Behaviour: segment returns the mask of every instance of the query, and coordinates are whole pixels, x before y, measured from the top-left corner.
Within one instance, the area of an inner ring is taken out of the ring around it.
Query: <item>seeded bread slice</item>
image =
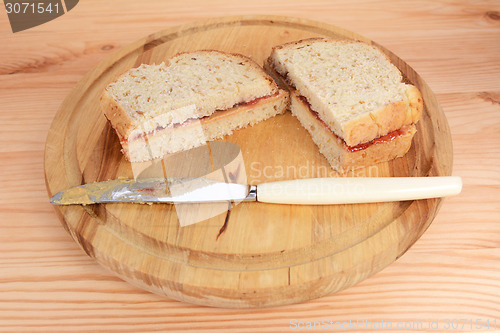
[[[289,95],[281,90],[267,73],[252,60],[241,55],[208,50],[177,54],[165,63],[157,65],[142,65],[123,74],[114,82],[108,85],[101,96],[101,109],[119,136],[125,156],[129,161],[143,161],[160,157],[165,154],[192,148],[230,133],[236,129],[251,125],[285,111]],[[224,117],[216,116],[224,125],[206,121],[217,113],[229,109],[233,110]],[[193,126],[196,120],[203,120],[196,123],[200,126]],[[193,130],[186,131],[187,127]]]
[[[371,141],[409,124],[416,123],[421,117],[423,106],[421,94],[415,86],[403,83],[401,73],[378,48],[358,41],[313,38],[278,46],[273,49],[268,61],[270,67],[286,79],[287,84],[300,92],[326,125],[349,146],[354,146]]]
[[[347,145],[343,138],[339,137],[321,118],[319,114],[313,109],[307,99],[279,73],[272,67],[270,58],[264,64],[265,70],[273,77],[280,87],[288,90],[290,94],[290,103],[289,108],[292,114],[298,119],[301,124],[309,133],[313,141],[318,147],[320,152],[327,160],[333,169],[341,173],[352,170],[391,160],[405,155],[411,147],[412,139],[416,131],[416,126],[412,123],[401,127],[384,135],[370,141],[353,146]]]

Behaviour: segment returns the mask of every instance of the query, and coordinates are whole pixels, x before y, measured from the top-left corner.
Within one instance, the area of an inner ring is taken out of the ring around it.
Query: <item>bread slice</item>
[[[401,73],[379,49],[357,41],[312,38],[275,47],[265,65],[266,69],[291,92],[291,111],[308,131],[334,169],[341,170],[348,168],[355,168],[389,160],[404,155],[410,147],[412,138],[416,130],[414,125],[421,117],[423,106],[421,94],[413,85],[403,83]]]
[[[141,162],[160,157],[166,154],[189,149],[232,133],[234,130],[251,125],[285,111],[288,103],[288,93],[280,89],[269,75],[251,59],[240,55],[208,50],[178,54],[167,61],[158,65],[142,65],[127,72],[106,87],[101,97],[101,109],[119,136],[123,153],[130,162]]]
[[[307,130],[318,147],[320,152],[324,155],[332,167],[334,169],[341,172],[355,169],[394,159],[394,158],[404,156],[410,148],[413,136],[416,132],[416,128],[414,124],[406,125],[397,130],[391,132],[370,142],[357,145],[352,147],[347,145],[343,140],[331,131],[310,107],[306,100],[302,97],[295,90],[291,92],[291,112]]]

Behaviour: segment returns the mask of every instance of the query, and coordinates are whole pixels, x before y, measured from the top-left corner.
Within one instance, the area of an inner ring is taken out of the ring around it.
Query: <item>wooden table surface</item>
[[[413,330],[433,332],[468,331],[500,331],[500,3],[496,1],[317,1],[269,0],[237,1],[224,0],[210,1],[107,1],[83,0],[71,11],[55,20],[22,32],[12,34],[4,7],[0,8],[0,229],[0,331],[98,331],[263,332],[304,331],[313,324],[312,331],[372,331],[386,329],[393,331]],[[385,46],[407,62],[423,77],[437,96],[450,124],[454,147],[454,175],[463,177],[464,187],[461,195],[447,199],[429,229],[409,251],[386,269],[355,286],[341,292],[305,303],[268,309],[236,310],[201,307],[162,298],[136,288],[119,279],[85,255],[63,228],[48,201],[43,174],[44,144],[51,121],[61,102],[80,78],[100,61],[121,47],[158,30],[211,17],[244,14],[272,14],[307,18],[336,25],[363,35]]]

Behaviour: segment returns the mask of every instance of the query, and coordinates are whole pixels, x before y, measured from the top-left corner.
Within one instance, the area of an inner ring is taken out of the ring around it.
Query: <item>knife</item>
[[[246,185],[231,183],[226,183],[203,178],[167,178],[121,179],[92,183],[69,188],[54,195],[50,200],[51,204],[59,205],[131,202],[136,203],[187,203],[241,201],[254,201],[281,204],[299,204],[320,205],[380,202],[414,200],[449,196],[459,194],[462,188],[462,181],[460,177],[447,176],[446,177],[347,177],[302,179],[264,183],[256,185]]]

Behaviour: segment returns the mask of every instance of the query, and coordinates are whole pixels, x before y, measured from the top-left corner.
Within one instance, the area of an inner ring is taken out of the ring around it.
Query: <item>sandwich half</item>
[[[386,161],[405,155],[409,149],[416,130],[415,124],[421,117],[423,106],[422,96],[415,86],[404,83],[400,72],[378,48],[358,41],[311,38],[274,47],[270,56],[265,63],[265,68],[280,84],[289,90],[291,101],[290,108],[292,112],[309,133],[321,152],[329,162],[334,170],[343,171]]]
[[[141,162],[161,157],[167,154],[185,150],[202,145],[207,141],[215,140],[231,133],[235,130],[254,124],[284,112],[288,104],[288,93],[278,87],[272,78],[258,65],[252,60],[241,55],[208,50],[177,54],[165,63],[149,65],[143,64],[126,72],[106,87],[100,99],[101,109],[118,135],[126,159],[132,162]]]

